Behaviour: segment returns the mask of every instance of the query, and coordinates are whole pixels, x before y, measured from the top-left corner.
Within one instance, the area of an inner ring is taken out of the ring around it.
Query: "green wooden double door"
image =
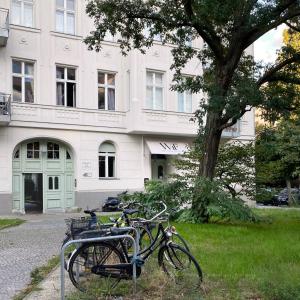
[[[33,211],[40,212],[63,211],[74,206],[74,177],[73,156],[70,150],[63,144],[56,141],[43,139],[37,140],[27,141],[19,145],[15,150],[13,157],[13,172],[12,185],[13,211],[24,213]]]

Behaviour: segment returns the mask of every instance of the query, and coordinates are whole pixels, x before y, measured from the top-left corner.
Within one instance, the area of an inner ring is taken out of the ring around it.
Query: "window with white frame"
[[[56,31],[61,32],[68,34],[75,34],[75,0],[56,0]]]
[[[106,142],[105,142],[100,145],[99,150],[99,178],[112,178],[116,177],[116,154],[115,147],[112,143]]]
[[[27,158],[30,159],[39,159],[40,157],[40,146],[39,142],[32,142],[27,144]]]
[[[159,110],[163,110],[163,73],[159,72],[149,71],[147,71],[146,78],[146,108],[151,109]]]
[[[34,101],[34,62],[25,61],[17,60],[12,60],[12,83],[13,97],[13,101],[33,103]]]
[[[178,92],[178,112],[182,112],[191,113],[192,111],[192,95],[191,91],[186,91],[182,92]]]
[[[60,153],[59,145],[55,143],[51,142],[48,142],[47,145],[47,158],[50,159],[59,159],[59,151]]]
[[[101,72],[103,71],[98,71],[98,109],[113,110],[115,110],[115,74],[111,73]]]
[[[11,11],[11,23],[16,25],[20,25],[28,27],[33,27],[33,0],[12,0]]]
[[[76,107],[76,68],[60,66],[56,66],[56,97],[57,105],[67,106],[68,107]]]

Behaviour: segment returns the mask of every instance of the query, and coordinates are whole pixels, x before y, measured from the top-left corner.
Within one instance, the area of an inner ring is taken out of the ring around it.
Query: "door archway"
[[[23,213],[34,212],[49,212],[64,211],[74,206],[74,169],[73,154],[68,146],[63,142],[51,139],[33,139],[24,141],[17,146],[13,154],[13,176],[12,180],[13,200],[13,211]]]

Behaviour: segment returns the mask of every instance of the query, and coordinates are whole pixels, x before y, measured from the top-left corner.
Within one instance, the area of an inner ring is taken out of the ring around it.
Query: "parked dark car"
[[[285,188],[278,192],[275,192],[274,189],[268,188],[262,188],[264,189],[260,189],[259,193],[257,195],[257,203],[261,205],[278,206],[285,206],[289,205],[288,200],[288,193],[287,188]],[[296,188],[292,188],[291,191],[293,197],[295,201],[295,202],[300,204],[300,190]]]
[[[107,212],[120,211],[121,209],[121,201],[120,197],[123,195],[127,194],[128,191],[125,191],[121,193],[114,197],[108,197],[105,201],[104,205],[102,207],[102,211]]]
[[[281,190],[277,197],[277,205],[288,205],[288,191],[286,187],[285,189]],[[296,188],[292,188],[291,190],[292,196],[293,197],[295,202],[298,203],[299,203],[300,195],[300,190]]]

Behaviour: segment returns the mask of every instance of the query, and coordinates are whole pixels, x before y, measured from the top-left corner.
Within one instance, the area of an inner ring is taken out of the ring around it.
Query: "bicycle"
[[[165,210],[165,209],[154,217],[158,222],[158,229],[155,237],[150,246],[145,250],[140,252],[137,260],[133,262],[132,257],[128,252],[128,248],[124,245],[124,241],[114,242],[90,242],[82,244],[71,256],[68,270],[70,279],[74,286],[80,290],[85,291],[92,285],[99,285],[99,280],[104,280],[104,284],[109,282],[109,288],[113,288],[122,280],[131,279],[133,271],[133,263],[135,263],[137,268],[137,277],[141,276],[141,270],[145,261],[158,249],[158,264],[166,274],[168,274],[178,284],[184,284],[193,288],[198,288],[202,280],[202,272],[198,263],[191,253],[183,247],[174,243],[170,240],[175,230],[171,227],[164,228],[162,224],[162,220],[157,220]],[[109,230],[112,235],[127,234],[129,229],[114,227]],[[151,220],[139,221],[145,224],[150,223],[154,221],[153,217]]]

